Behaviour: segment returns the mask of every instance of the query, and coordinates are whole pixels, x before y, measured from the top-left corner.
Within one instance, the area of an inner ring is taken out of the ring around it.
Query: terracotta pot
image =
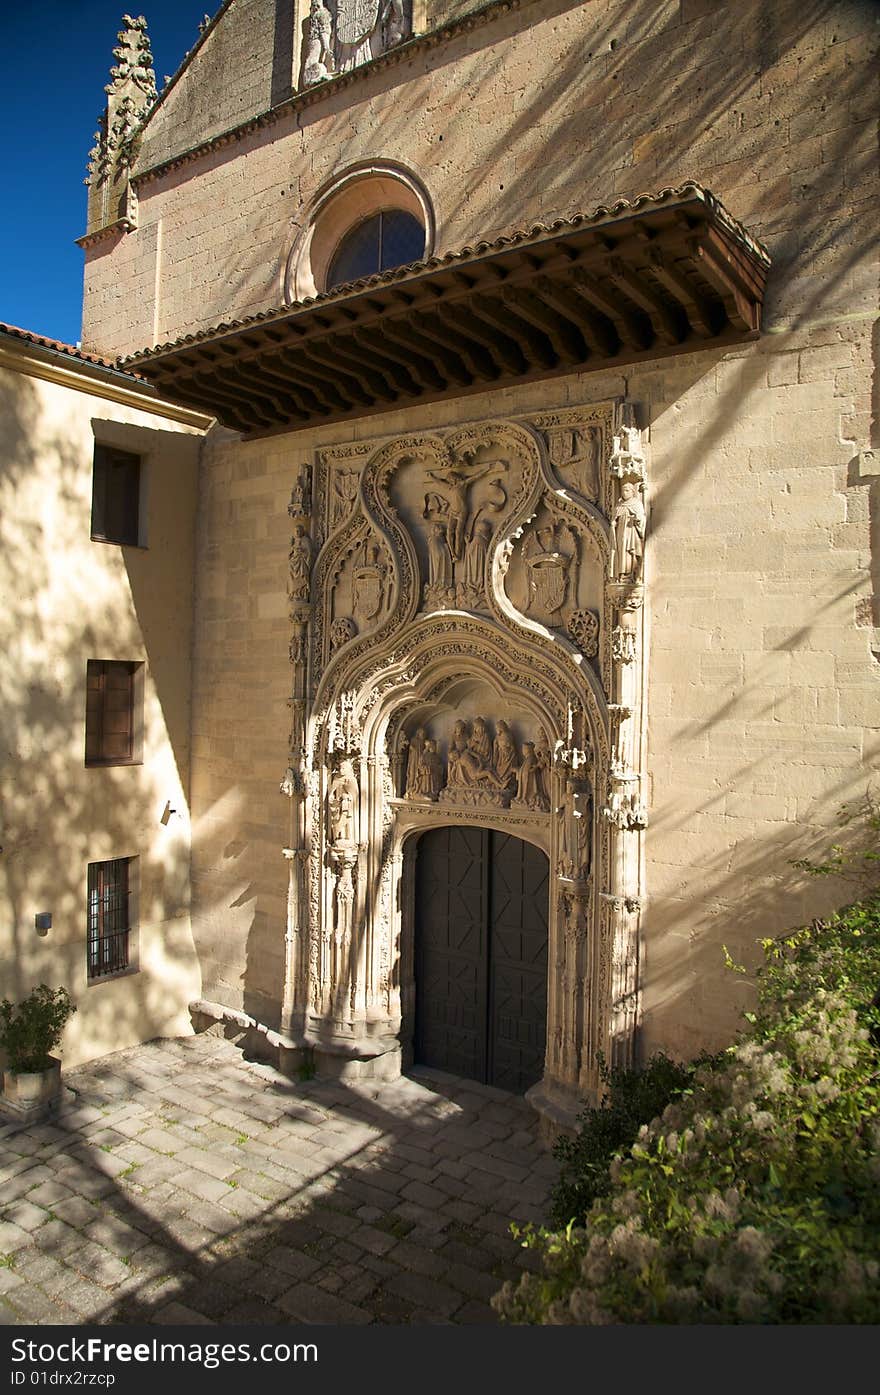
[[[61,1061],[50,1056],[50,1066],[45,1070],[37,1072],[16,1072],[6,1067],[3,1077],[3,1102],[6,1108],[22,1118],[32,1119],[48,1113],[61,1097]]]

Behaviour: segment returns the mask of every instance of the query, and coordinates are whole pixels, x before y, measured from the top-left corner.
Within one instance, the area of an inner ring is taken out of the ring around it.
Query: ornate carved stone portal
[[[579,1101],[599,1088],[598,1053],[620,1065],[631,1059],[637,1022],[641,831],[646,823],[643,775],[645,469],[641,438],[624,403],[616,403],[323,449],[293,471],[290,509],[291,725],[289,764],[281,788],[291,801],[289,902],[284,1031],[314,1047],[323,1066],[397,1074],[412,1045],[418,908],[413,899],[412,855],[420,833],[443,825],[468,824],[510,834],[541,849],[550,859],[547,1028],[544,1076],[528,1095],[542,1114],[567,1124]]]

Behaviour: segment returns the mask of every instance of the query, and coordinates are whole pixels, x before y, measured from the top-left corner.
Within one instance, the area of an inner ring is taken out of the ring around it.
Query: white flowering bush
[[[641,1130],[632,1147],[611,1161],[608,1191],[598,1197],[584,1219],[557,1231],[527,1231],[522,1242],[539,1253],[542,1269],[505,1286],[492,1303],[507,1322],[555,1324],[660,1323],[878,1323],[880,1317],[880,897],[877,893],[829,920],[764,944],[765,962],[758,976],[758,1007],[741,1039],[717,1062],[696,1069],[690,1089]]]

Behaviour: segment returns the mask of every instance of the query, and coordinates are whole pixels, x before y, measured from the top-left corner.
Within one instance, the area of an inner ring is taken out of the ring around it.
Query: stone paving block
[[[321,1261],[300,1251],[284,1246],[279,1246],[269,1251],[265,1257],[266,1264],[286,1275],[299,1279],[305,1279],[316,1272],[321,1266]]]
[[[277,1306],[296,1320],[307,1323],[367,1325],[372,1321],[372,1315],[364,1309],[336,1295],[329,1294],[310,1285],[298,1284],[277,1300]]]
[[[49,1218],[47,1209],[31,1203],[30,1199],[21,1199],[4,1209],[0,1219],[0,1223],[13,1224],[26,1231],[33,1231],[46,1222]]]
[[[251,1220],[261,1216],[267,1211],[269,1203],[240,1186],[234,1188],[230,1188],[227,1196],[219,1203],[237,1217],[244,1220]]]
[[[101,1314],[107,1311],[113,1300],[107,1292],[87,1279],[73,1275],[64,1292],[64,1300],[79,1316],[80,1321],[97,1322]]]
[[[0,1294],[4,1294],[24,1282],[23,1275],[5,1266],[0,1268]]]
[[[246,1292],[255,1295],[259,1298],[268,1302],[273,1302],[275,1298],[290,1286],[291,1276],[277,1268],[264,1267],[259,1274],[255,1275],[246,1286]]]
[[[431,1277],[440,1277],[449,1265],[444,1257],[446,1247],[436,1252],[432,1251],[404,1240],[397,1243],[387,1254],[387,1258],[404,1268]]]
[[[216,1202],[227,1195],[229,1190],[228,1183],[202,1173],[189,1170],[181,1172],[176,1172],[169,1179],[173,1186],[183,1189],[192,1195],[208,1202]]]
[[[52,1173],[49,1168],[44,1165],[38,1165],[22,1171],[8,1180],[3,1186],[3,1197],[5,1202],[10,1202],[24,1196],[36,1187],[52,1178]]]
[[[187,1213],[190,1220],[198,1226],[206,1229],[213,1234],[220,1235],[228,1234],[237,1228],[240,1223],[239,1219],[223,1206],[213,1203],[194,1198],[192,1204]]]
[[[127,1280],[131,1275],[128,1267],[121,1260],[99,1245],[91,1241],[82,1242],[67,1258],[69,1263],[87,1278],[108,1289]]]
[[[173,1301],[160,1308],[153,1316],[151,1321],[157,1324],[190,1326],[203,1325],[216,1325],[213,1320],[197,1312],[180,1301]]]
[[[386,1292],[393,1294],[411,1303],[445,1315],[450,1317],[463,1302],[462,1294],[447,1285],[421,1274],[401,1271],[400,1273],[388,1279],[384,1286]]]
[[[224,1316],[224,1325],[240,1324],[244,1325],[251,1324],[263,1326],[289,1325],[289,1316],[268,1302],[263,1301],[256,1297],[250,1297],[239,1300]]]
[[[463,1325],[497,1325],[499,1321],[497,1315],[491,1307],[476,1300],[470,1300],[457,1310],[455,1317],[456,1324]]]
[[[104,1247],[119,1258],[129,1256],[149,1243],[149,1237],[138,1229],[112,1216],[105,1216],[94,1220],[85,1229],[83,1233],[93,1242]]]
[[[55,1203],[72,1198],[73,1193],[69,1188],[55,1180],[45,1182],[29,1191],[27,1197],[29,1202],[47,1209],[51,1209]]]
[[[19,1322],[30,1324],[75,1324],[78,1320],[78,1314],[59,1299],[50,1298],[37,1289],[25,1284],[12,1289],[6,1298],[16,1315]]]
[[[353,1235],[362,1225],[363,1217],[359,1214],[354,1216],[324,1207],[314,1207],[310,1213],[309,1219],[323,1231],[340,1238]],[[373,1208],[360,1208],[364,1210],[369,1210],[371,1215],[379,1219],[383,1213],[379,1212]]]
[[[65,1255],[78,1248],[82,1243],[82,1237],[77,1230],[58,1219],[50,1220],[33,1234],[34,1243],[48,1253],[56,1255]]]
[[[430,1210],[435,1210],[443,1205],[446,1200],[445,1192],[434,1186],[428,1186],[420,1182],[410,1182],[403,1188],[401,1195],[404,1199],[420,1207],[424,1207]]]
[[[488,1302],[501,1286],[499,1280],[490,1273],[463,1263],[453,1263],[444,1274],[443,1282],[471,1298],[475,1298]]]
[[[350,1239],[352,1243],[371,1253],[381,1255],[385,1253],[395,1245],[397,1239],[394,1235],[371,1226],[364,1224],[350,1234]]]
[[[179,1170],[181,1165],[191,1168],[220,1180],[225,1180],[238,1170],[240,1164],[236,1162],[207,1151],[194,1148],[185,1148],[176,1154],[176,1160]]]
[[[217,1321],[221,1320],[231,1307],[240,1300],[240,1294],[236,1289],[212,1277],[208,1280],[194,1279],[186,1296],[187,1305],[200,1313]]]
[[[78,1229],[85,1227],[98,1218],[100,1213],[90,1201],[78,1195],[73,1195],[68,1199],[55,1203],[52,1208],[55,1215],[64,1222]]]

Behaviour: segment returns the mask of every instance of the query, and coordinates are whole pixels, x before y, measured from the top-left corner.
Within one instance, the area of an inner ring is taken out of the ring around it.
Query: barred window
[[[136,859],[123,858],[88,864],[87,976],[90,980],[123,971],[130,967],[131,895],[130,866]]]

